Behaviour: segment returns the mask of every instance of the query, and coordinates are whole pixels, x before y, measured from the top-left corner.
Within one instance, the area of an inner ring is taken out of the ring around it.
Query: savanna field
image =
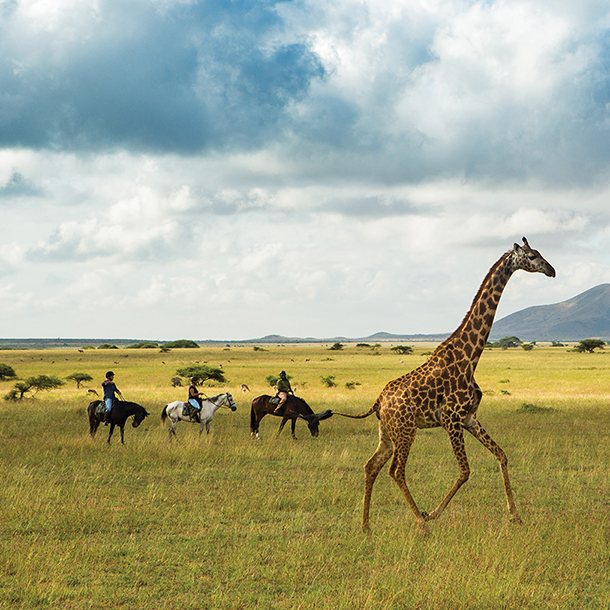
[[[327,409],[356,413],[368,410],[386,383],[423,363],[433,346],[416,343],[413,355],[399,355],[387,344],[375,349],[348,345],[340,352],[318,345],[177,349],[161,354],[158,349],[83,350],[0,350],[0,362],[12,366],[20,379],[45,374],[64,378],[78,371],[94,377],[77,390],[75,382],[16,401],[0,400],[0,609],[323,609],[327,610],[578,609],[610,609],[610,353],[579,354],[562,347],[539,346],[528,352],[520,348],[486,350],[480,362],[476,379],[484,392],[478,418],[508,455],[511,480],[523,525],[510,523],[497,460],[474,439],[465,434],[472,475],[438,520],[429,523],[430,535],[422,534],[386,466],[376,481],[372,497],[370,534],[360,533],[364,464],[377,447],[377,419],[353,420],[337,417],[320,422],[320,437],[312,439],[303,420],[297,423],[297,441],[291,439],[289,427],[276,439],[279,418],[265,417],[260,426],[262,441],[249,438],[250,403],[255,396],[273,392],[265,378],[284,369],[315,413]],[[203,386],[209,395],[230,391],[239,410],[219,409],[207,437],[194,424],[178,423],[177,441],[170,442],[159,416],[166,403],[186,397],[186,387],[171,387],[177,368],[205,361],[212,367],[222,366],[228,382]],[[447,435],[441,429],[419,431],[406,468],[407,481],[421,510],[435,508],[459,473]],[[110,446],[106,442],[108,428],[101,426],[95,439],[90,438],[86,408],[110,368],[125,398],[143,405],[151,414],[138,429],[126,426],[124,447],[116,431]],[[0,395],[5,396],[15,385],[15,380],[0,381]],[[326,387],[321,378],[333,377],[336,387]]]

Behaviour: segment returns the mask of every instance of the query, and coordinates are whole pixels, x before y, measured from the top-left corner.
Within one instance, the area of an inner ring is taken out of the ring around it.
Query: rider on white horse
[[[202,402],[200,396],[205,394],[198,391],[196,385],[198,378],[194,376],[191,379],[191,385],[189,388],[188,398],[188,402],[195,410],[192,418],[199,422],[199,416],[202,406]]]

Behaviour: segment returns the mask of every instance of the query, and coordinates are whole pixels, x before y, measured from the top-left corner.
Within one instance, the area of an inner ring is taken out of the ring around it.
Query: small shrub
[[[523,403],[517,410],[518,412],[523,413],[540,413],[553,411],[554,409],[550,407],[543,407],[536,405],[532,403]]]
[[[172,377],[171,380],[172,387],[183,387],[182,380],[180,377]]]
[[[361,385],[360,382],[352,381],[350,381],[345,383],[346,388],[352,390],[356,388],[356,386],[357,386]]]
[[[341,343],[337,342],[338,343],[334,343],[329,349],[329,350],[336,351],[342,350],[344,346]]]
[[[0,364],[0,380],[4,380],[14,378],[17,376],[14,370],[10,365],[4,364]]]
[[[333,375],[330,375],[326,376],[322,376],[321,379],[324,386],[329,388],[338,386],[337,385],[335,381],[335,376]]]

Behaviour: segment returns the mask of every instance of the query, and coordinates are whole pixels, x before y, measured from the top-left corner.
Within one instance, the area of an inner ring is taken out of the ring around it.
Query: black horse
[[[115,400],[110,413],[110,426],[109,435],[107,441],[109,444],[116,425],[120,428],[121,443],[124,444],[124,429],[127,418],[134,415],[132,426],[137,428],[149,414],[143,407],[136,403],[132,402]],[[94,437],[99,426],[104,421],[105,415],[105,407],[102,400],[91,401],[87,409],[89,419],[91,436]],[[103,406],[98,413],[98,406]]]
[[[251,410],[251,434],[253,438],[260,439],[259,431],[259,423],[266,414],[271,414],[282,418],[277,435],[279,436],[288,420],[291,420],[291,428],[292,436],[296,441],[295,431],[296,421],[300,418],[305,420],[313,437],[319,436],[319,422],[332,416],[332,411],[328,410],[315,414],[303,399],[289,394],[279,414],[274,412],[278,405],[270,402],[272,397],[268,395],[261,395],[253,400]]]

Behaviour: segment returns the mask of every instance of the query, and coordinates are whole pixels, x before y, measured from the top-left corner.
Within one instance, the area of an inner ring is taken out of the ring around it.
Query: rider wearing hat
[[[289,393],[295,395],[292,389],[289,381],[286,375],[286,372],[282,370],[280,373],[280,376],[277,383],[277,391],[280,401],[273,414],[279,414],[284,404],[288,397]]]
[[[119,395],[122,399],[124,398],[114,382],[114,372],[108,370],[105,381],[101,384],[103,389],[106,408],[104,423],[106,426],[110,421],[110,413],[115,400],[115,393]]]
[[[195,410],[192,418],[199,422],[199,414],[202,407],[202,402],[200,396],[205,394],[198,391],[196,385],[198,379],[195,375],[191,379],[191,384],[189,388],[188,395],[188,402]]]

